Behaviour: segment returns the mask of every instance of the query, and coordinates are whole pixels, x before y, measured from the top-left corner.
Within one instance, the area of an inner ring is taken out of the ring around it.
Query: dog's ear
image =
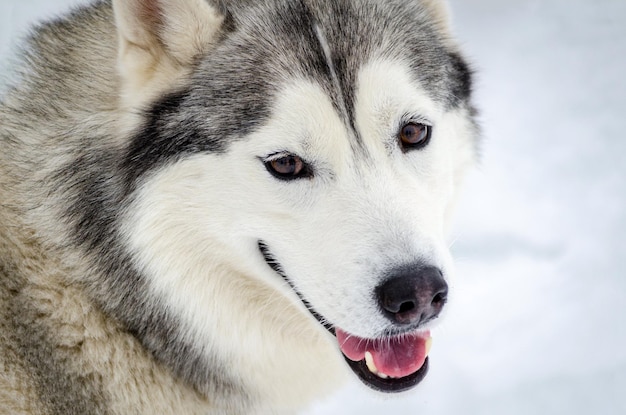
[[[115,17],[121,44],[121,49],[138,48],[151,53],[157,57],[162,54],[182,65],[191,63],[196,56],[205,52],[213,42],[222,25],[223,19],[219,12],[204,0],[113,0]]]
[[[224,19],[217,9],[212,6],[205,0],[113,0],[114,12],[119,41],[118,68],[122,81],[122,95],[130,96],[134,94],[144,95],[152,90],[161,90],[187,72],[197,57],[207,52],[215,42],[220,32]]]
[[[447,1],[443,0],[420,0],[421,4],[425,6],[437,27],[443,34],[447,35],[451,35],[451,21],[449,7]]]

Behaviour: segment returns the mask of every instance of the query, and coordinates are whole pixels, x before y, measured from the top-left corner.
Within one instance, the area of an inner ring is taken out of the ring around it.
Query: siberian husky
[[[38,26],[24,45],[17,80],[1,95],[0,116],[0,413],[18,414],[291,414],[353,378],[382,394],[410,390],[427,375],[431,328],[452,294],[448,286],[453,271],[445,233],[461,177],[476,157],[477,131],[471,99],[471,72],[451,36],[445,4],[435,0],[117,0],[92,2],[59,19]]]

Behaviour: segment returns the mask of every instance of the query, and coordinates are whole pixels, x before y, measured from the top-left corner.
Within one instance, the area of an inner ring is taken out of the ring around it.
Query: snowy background
[[[452,0],[451,5],[456,33],[477,72],[476,96],[484,132],[482,165],[468,179],[451,239],[458,264],[455,299],[444,324],[435,332],[429,377],[412,394],[383,399],[372,395],[355,383],[312,408],[306,415],[338,414],[511,415],[549,415],[626,414],[626,0]],[[0,68],[29,22],[59,12],[78,0],[0,0]]]

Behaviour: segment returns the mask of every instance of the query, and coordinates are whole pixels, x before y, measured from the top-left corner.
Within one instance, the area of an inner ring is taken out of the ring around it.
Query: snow
[[[493,0],[452,0],[454,29],[477,72],[476,99],[483,128],[482,163],[466,182],[451,240],[458,263],[454,295],[445,322],[435,331],[430,374],[412,394],[382,398],[364,389],[357,381],[307,411],[307,415],[336,414],[418,413],[427,415],[540,414],[551,415],[626,414],[626,142],[626,2],[619,0],[523,0],[512,2]],[[3,63],[17,35],[34,19],[57,13],[78,0],[31,1],[0,0],[0,57]]]

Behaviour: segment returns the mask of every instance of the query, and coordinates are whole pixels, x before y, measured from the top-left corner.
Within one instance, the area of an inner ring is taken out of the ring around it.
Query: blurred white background
[[[476,70],[476,102],[484,132],[481,166],[468,178],[451,240],[459,264],[454,296],[446,320],[435,333],[430,374],[417,390],[409,394],[382,399],[361,388],[357,381],[311,409],[306,415],[336,414],[349,415],[383,414],[546,415],[626,414],[626,134],[626,0],[451,0],[454,28],[464,51]],[[7,58],[19,36],[33,20],[58,14],[79,0],[0,0],[0,67],[7,68]]]

